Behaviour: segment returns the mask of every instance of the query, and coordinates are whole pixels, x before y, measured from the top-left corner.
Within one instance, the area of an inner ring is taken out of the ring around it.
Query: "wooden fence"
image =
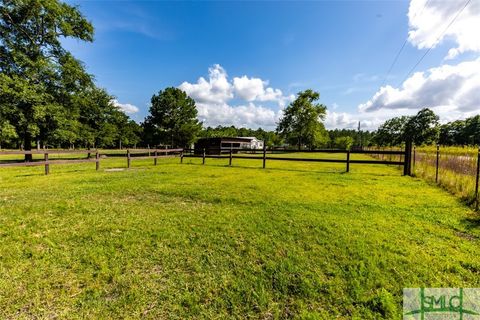
[[[0,162],[0,167],[25,166],[45,166],[45,174],[49,174],[50,170],[50,165],[74,163],[78,163],[95,162],[97,171],[100,167],[100,161],[103,156],[121,156],[126,158],[127,162],[127,168],[131,168],[131,161],[139,159],[153,159],[155,166],[158,158],[168,158],[180,156],[180,162],[183,163],[183,157],[197,158],[201,158],[204,165],[207,158],[224,158],[228,159],[231,166],[234,159],[262,160],[262,165],[265,169],[267,161],[292,161],[317,162],[342,163],[346,165],[346,172],[350,172],[350,164],[365,164],[398,165],[403,166],[403,171],[404,175],[411,175],[411,146],[407,146],[404,150],[351,150],[329,149],[305,150],[286,150],[282,151],[274,150],[267,150],[264,146],[263,150],[243,149],[219,149],[217,150],[209,149],[207,154],[206,149],[201,150],[187,149],[137,149],[115,150],[118,154],[111,154],[103,152],[99,150],[43,150],[21,151],[6,151],[0,152],[0,156],[5,155],[33,155],[38,154],[43,155],[43,159],[32,161],[20,161]],[[278,156],[284,153],[300,153],[324,153],[345,154],[345,159],[311,158],[295,158]],[[352,154],[400,155],[400,161],[382,160],[351,159]],[[48,159],[51,154],[85,154],[88,156],[84,159]],[[253,156],[250,154],[257,154],[260,156]]]
[[[412,148],[411,144],[407,144],[404,150],[352,150],[330,149],[304,150],[289,150],[279,152],[281,153],[328,153],[345,154],[345,159],[339,159],[305,158],[297,158],[274,156],[268,156],[275,152],[278,154],[277,150],[267,150],[265,146],[263,150],[241,149],[204,149],[200,150],[196,149],[185,149],[181,156],[183,161],[183,157],[201,158],[204,165],[207,158],[222,158],[229,159],[229,165],[232,165],[232,159],[238,159],[261,160],[265,169],[267,161],[293,161],[316,162],[343,163],[346,165],[346,172],[350,172],[350,164],[372,164],[395,165],[399,165],[403,166],[403,175],[411,175],[411,162]],[[351,159],[351,154],[371,154],[394,155],[400,155],[400,161],[374,160]],[[255,157],[247,155],[240,155],[241,152],[261,155],[261,157]]]
[[[49,150],[13,151],[1,151],[0,156],[5,155],[43,155],[43,159],[30,161],[10,160],[7,162],[0,162],[0,167],[33,166],[44,166],[46,175],[50,174],[50,165],[80,163],[87,163],[91,162],[96,164],[96,170],[99,170],[102,156],[108,156],[108,153],[100,153],[103,151],[97,150]],[[154,159],[154,165],[157,165],[157,158],[164,158],[173,157],[177,154],[181,154],[184,149],[128,149],[126,150],[116,150],[122,152],[125,156],[127,160],[127,168],[130,168],[132,160],[143,159]],[[80,159],[53,159],[49,158],[49,155],[60,155],[63,154],[71,155],[78,154],[83,154],[87,155],[86,158]]]

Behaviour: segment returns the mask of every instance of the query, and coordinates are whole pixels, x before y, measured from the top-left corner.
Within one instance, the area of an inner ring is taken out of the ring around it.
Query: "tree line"
[[[424,108],[415,115],[411,116],[402,116],[393,118],[388,120],[380,126],[373,136],[373,144],[381,146],[399,146],[410,140],[416,145],[425,145],[438,144],[450,146],[453,145],[480,145],[480,114],[463,120],[458,120],[450,122],[444,124],[440,124],[438,115],[428,108]]]

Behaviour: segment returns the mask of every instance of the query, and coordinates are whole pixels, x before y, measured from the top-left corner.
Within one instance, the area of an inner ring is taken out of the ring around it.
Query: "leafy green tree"
[[[284,114],[277,127],[277,132],[290,143],[296,145],[299,151],[304,144],[311,149],[321,145],[328,141],[327,133],[322,122],[325,118],[326,114],[326,106],[315,102],[320,98],[320,94],[309,89],[305,91],[298,93],[298,97],[284,110]]]
[[[405,127],[410,118],[411,117],[405,116],[391,118],[381,125],[375,133],[374,138],[375,143],[380,146],[396,146],[402,144],[404,140]]]
[[[335,140],[339,137],[350,137],[354,140],[353,145],[360,146],[367,146],[372,144],[374,133],[369,131],[364,130],[342,129],[334,129],[332,130],[328,130],[330,140],[329,147],[335,147]]]
[[[335,140],[335,146],[340,149],[349,150],[350,150],[353,145],[354,141],[354,140],[352,137],[348,136],[344,136],[340,137],[337,137]]]
[[[202,125],[197,118],[197,111],[195,101],[191,98],[183,91],[177,88],[170,87],[160,91],[157,95],[153,95],[151,101],[150,114],[146,119],[144,125],[144,129],[149,140],[149,144],[156,145],[160,144],[167,145],[174,147],[187,147],[194,142],[200,132]]]
[[[476,116],[469,118],[465,120],[465,126],[463,132],[464,142],[465,144],[474,145],[480,145],[480,115],[476,115]]]
[[[6,144],[10,143],[18,138],[18,136],[15,130],[15,127],[5,120],[3,122],[0,117],[0,151],[2,148],[2,144]]]
[[[403,137],[403,141],[410,141],[417,145],[428,144],[434,143],[438,141],[439,129],[439,118],[431,109],[425,108],[418,112],[415,116],[409,118],[404,128]]]
[[[439,131],[439,143],[443,145],[462,145],[467,143],[467,140],[464,134],[466,122],[462,120],[455,120],[457,121],[450,122],[440,126]]]
[[[127,118],[127,120],[125,124],[120,127],[120,139],[122,146],[135,146],[141,141],[142,131],[142,127],[134,121]]]
[[[28,0],[24,1],[8,0],[3,0],[0,5],[0,94],[1,108],[10,110],[6,115],[8,121],[15,126],[15,131],[22,141],[25,149],[30,150],[33,142],[41,137],[61,136],[65,126],[59,119],[72,118],[77,112],[71,100],[72,96],[81,91],[87,85],[92,85],[91,77],[85,71],[81,63],[62,47],[61,38],[72,38],[85,41],[93,41],[93,27],[82,15],[76,7],[54,0]]]
[[[413,116],[403,116],[390,119],[380,126],[376,132],[373,140],[380,146],[395,146],[400,145],[405,142],[410,141],[417,145],[430,144],[438,141],[439,133],[439,117],[431,110],[426,107]]]

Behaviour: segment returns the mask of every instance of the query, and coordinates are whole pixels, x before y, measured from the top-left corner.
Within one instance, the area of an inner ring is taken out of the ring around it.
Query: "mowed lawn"
[[[228,159],[208,159],[204,167],[199,159],[184,159],[184,165],[177,159],[159,160],[157,167],[152,165],[153,160],[133,160],[131,170],[109,171],[104,169],[126,166],[126,159],[102,160],[102,169],[96,173],[94,163],[51,166],[49,176],[43,176],[43,167],[15,168],[0,168],[0,318],[112,319],[116,318],[195,319],[255,318],[356,319],[401,318],[402,287],[480,287],[480,216],[445,191],[414,178],[402,177],[398,167],[352,164],[350,173],[344,173],[344,164],[331,164],[269,161],[265,170],[261,169],[261,160],[233,160],[234,167],[227,167]]]

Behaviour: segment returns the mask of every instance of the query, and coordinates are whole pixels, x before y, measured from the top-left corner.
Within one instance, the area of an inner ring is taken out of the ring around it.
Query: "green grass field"
[[[452,195],[419,179],[401,176],[397,167],[352,164],[350,174],[343,173],[345,165],[273,161],[268,162],[264,171],[259,160],[234,160],[234,167],[227,167],[228,159],[207,159],[207,165],[201,166],[201,159],[185,159],[182,166],[178,158],[162,160],[154,167],[151,160],[133,160],[131,170],[111,171],[107,168],[125,167],[126,159],[102,160],[101,170],[96,173],[94,163],[51,166],[49,176],[43,176],[43,167],[0,168],[0,318],[110,319],[114,318],[195,319],[253,318],[356,319],[401,318],[402,287],[480,287],[480,217]]]

